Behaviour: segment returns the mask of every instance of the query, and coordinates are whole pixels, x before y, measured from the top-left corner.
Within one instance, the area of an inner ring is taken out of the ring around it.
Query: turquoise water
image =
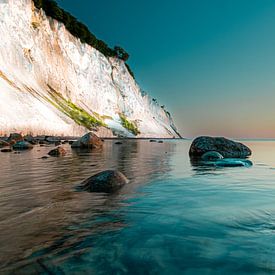
[[[223,168],[192,166],[188,156],[190,141],[166,141],[162,144],[142,140],[124,142],[124,145],[115,145],[113,141],[105,141],[104,150],[91,152],[73,151],[67,146],[68,156],[61,158],[39,159],[51,148],[37,147],[31,151],[20,154],[0,154],[1,161],[0,188],[0,269],[1,273],[44,274],[220,274],[266,274],[275,273],[275,141],[243,141],[254,151],[251,159],[254,163],[253,167]],[[120,169],[132,182],[115,195],[93,194],[82,192],[76,192],[75,187],[84,179],[99,171],[111,168]]]

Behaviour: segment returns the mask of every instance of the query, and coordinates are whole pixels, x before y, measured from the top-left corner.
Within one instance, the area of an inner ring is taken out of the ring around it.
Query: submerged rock
[[[20,150],[28,150],[33,148],[33,145],[28,142],[24,141],[20,141],[18,142],[13,145],[13,149]]]
[[[242,159],[224,159],[213,162],[215,163],[213,164],[218,167],[249,167],[253,165],[253,164],[250,160]]]
[[[81,189],[86,191],[93,192],[99,192],[110,193],[116,191],[129,182],[125,175],[120,172],[116,170],[107,170],[102,172],[101,172],[89,178],[82,182],[82,184]]]
[[[214,151],[211,151],[204,153],[201,158],[202,160],[207,161],[216,160],[223,159],[223,156],[218,152]]]
[[[66,151],[65,149],[59,146],[59,147],[56,148],[52,150],[48,153],[48,155],[57,157],[60,156],[65,156],[67,152]]]
[[[254,164],[249,160],[245,159],[233,158],[226,158],[224,159],[212,160],[192,159],[191,160],[192,165],[196,167],[238,167],[250,167]]]
[[[157,142],[157,141],[152,139],[150,140],[148,141],[150,142]]]
[[[103,142],[102,141],[98,136],[91,132],[86,134],[85,135],[76,141],[72,143],[71,147],[74,148],[100,148],[103,146]]]
[[[213,137],[203,136],[195,139],[192,143],[189,152],[190,157],[202,157],[202,155],[210,151],[214,151],[219,153],[225,158],[245,158],[251,155],[251,150],[245,145],[241,143],[230,140],[223,137]]]
[[[117,145],[122,145],[123,143],[119,141],[114,143]]]

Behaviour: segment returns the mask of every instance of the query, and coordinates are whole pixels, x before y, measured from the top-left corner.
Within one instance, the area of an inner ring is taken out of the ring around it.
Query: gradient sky
[[[111,46],[120,45],[126,49],[130,55],[129,62],[141,87],[165,106],[172,114],[176,124],[183,136],[192,137],[199,135],[219,135],[236,138],[241,137],[268,138],[275,138],[275,0],[171,0],[167,1],[157,0],[83,0],[79,1],[71,0],[58,0],[59,5],[86,24],[95,35],[106,42]]]

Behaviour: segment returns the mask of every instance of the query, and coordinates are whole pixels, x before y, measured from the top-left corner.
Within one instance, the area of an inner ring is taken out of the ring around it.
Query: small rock
[[[67,143],[69,143],[71,145],[75,142],[71,140]]]
[[[102,141],[98,136],[91,132],[86,134],[85,135],[76,141],[70,146],[73,148],[100,148],[103,146],[103,142]]]
[[[62,144],[61,141],[56,141],[55,144],[55,146],[58,146]]]
[[[12,149],[10,148],[5,148],[0,151],[4,153],[8,152],[12,152]]]
[[[20,141],[18,142],[13,145],[13,149],[20,150],[28,150],[33,148],[33,145],[28,142],[24,141]]]
[[[148,142],[157,142],[157,141],[152,139]]]
[[[13,142],[14,144],[19,141],[23,141],[24,140],[22,135],[18,133],[11,133],[8,139],[7,140],[8,144],[9,143]]]
[[[26,135],[25,137],[24,135],[24,140],[28,142],[33,145],[37,144],[37,142],[33,136],[31,135]]]
[[[40,145],[44,145],[48,143],[47,142],[42,140],[40,140],[39,143]]]
[[[159,142],[158,140],[158,143],[162,143],[164,142],[160,140]]]
[[[207,161],[216,160],[223,159],[223,156],[218,152],[214,151],[211,151],[204,153],[201,158],[202,160]]]
[[[101,192],[110,193],[116,191],[129,182],[129,180],[120,172],[116,170],[107,170],[102,172],[101,172],[89,178],[82,182],[82,184],[81,189],[86,191],[93,192]]]
[[[17,151],[15,151],[14,154],[21,154],[21,152]]]
[[[44,156],[40,159],[45,159],[50,158],[48,156]]]
[[[66,151],[65,149],[59,146],[59,147],[56,148],[52,150],[48,153],[48,155],[57,157],[60,156],[65,156],[67,152]]]
[[[118,141],[119,142],[115,142],[115,144],[120,145],[124,144],[123,143]]]

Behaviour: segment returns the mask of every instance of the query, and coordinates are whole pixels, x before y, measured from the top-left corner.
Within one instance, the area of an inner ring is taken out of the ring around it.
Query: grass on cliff
[[[122,124],[123,127],[136,136],[136,135],[140,134],[140,131],[139,130],[135,124],[135,123],[128,121],[125,115],[124,114],[120,114],[120,117]]]
[[[91,130],[95,127],[102,126],[107,126],[98,115],[98,117],[93,116],[86,111],[69,100],[65,99],[61,94],[55,91],[52,87],[48,85],[52,99],[53,100],[47,100],[58,109],[68,116],[73,120],[79,125],[83,126],[88,129]]]

